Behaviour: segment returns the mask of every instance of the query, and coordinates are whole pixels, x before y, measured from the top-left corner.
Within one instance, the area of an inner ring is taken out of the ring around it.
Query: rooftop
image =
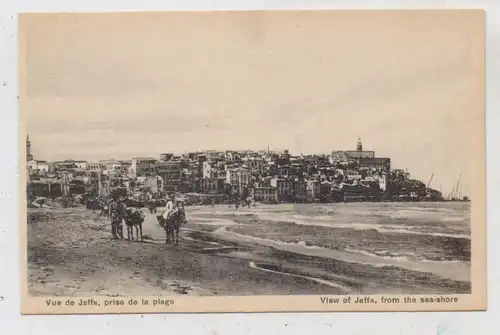
[[[133,159],[137,161],[156,161],[156,159],[152,157],[134,157]]]

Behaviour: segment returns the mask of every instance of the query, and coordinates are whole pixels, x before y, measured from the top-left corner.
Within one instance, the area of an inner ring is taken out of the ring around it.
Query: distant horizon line
[[[293,156],[298,156],[305,155],[303,156],[313,155],[331,155],[335,151],[357,151],[356,148],[350,149],[332,149],[328,151],[321,151],[317,152],[309,151],[300,151],[300,153],[294,153],[294,151],[287,148],[274,148],[270,147],[257,149],[247,148],[236,148],[214,149],[207,149],[185,150],[177,150],[157,152],[154,154],[150,153],[127,155],[132,158],[123,159],[117,158],[104,158],[100,159],[96,158],[89,159],[93,161],[104,160],[123,160],[132,159],[136,157],[152,157],[159,156],[163,154],[183,155],[188,154],[195,153],[218,152],[216,153],[229,152],[243,152],[247,151],[257,153],[262,152],[279,153],[283,153],[287,151]],[[77,161],[90,160],[88,159],[62,158],[58,159],[53,159],[53,161],[60,160],[72,160]],[[376,152],[375,148],[368,150],[363,149],[362,151],[367,152]],[[30,155],[35,156],[32,151]],[[39,159],[42,160],[47,160],[45,159]]]
[[[274,147],[268,143],[266,147],[262,148],[250,147],[229,148],[229,147],[218,149],[214,148],[196,149],[186,149],[180,150],[178,149],[170,151],[167,150],[153,153],[135,154],[134,155],[126,154],[128,156],[133,158],[108,158],[101,158],[101,159],[94,157],[86,159],[78,159],[63,157],[56,154],[55,157],[61,157],[59,158],[52,158],[52,161],[75,160],[75,161],[82,160],[90,161],[109,160],[127,160],[132,159],[135,157],[158,157],[162,154],[166,154],[183,155],[191,153],[197,153],[214,151],[217,152],[239,152],[250,151],[258,153],[259,152],[273,152],[282,153],[287,150],[292,156],[311,155],[331,155],[333,151],[357,151],[357,146],[360,145],[364,147],[362,151],[376,153],[376,148],[364,146],[361,137],[358,135],[354,137],[352,137],[357,139],[351,149],[343,148],[345,149],[331,149],[327,151],[322,150],[318,151],[297,150],[297,154],[288,147]],[[33,149],[33,140],[27,132],[26,139],[30,144],[30,148]],[[390,156],[385,155],[385,156],[377,158],[386,158]],[[92,153],[88,155],[81,155],[84,156],[91,157]],[[31,155],[33,156],[33,150],[31,150]],[[47,159],[40,159],[48,161]]]
[[[53,161],[91,161],[114,160],[121,161],[125,160],[129,160],[140,157],[149,157],[153,158],[161,156],[163,154],[170,154],[176,156],[180,156],[188,154],[196,154],[213,152],[217,153],[236,152],[240,153],[245,152],[250,152],[257,153],[261,152],[272,153],[284,153],[286,150],[292,157],[307,156],[331,156],[333,151],[357,151],[354,149],[333,149],[328,152],[302,152],[299,154],[297,154],[292,151],[288,149],[227,149],[204,149],[202,150],[194,150],[192,151],[188,150],[180,152],[181,151],[164,151],[156,154],[148,154],[130,155],[131,158],[117,158],[113,157],[109,158],[82,159],[72,158],[61,158],[51,160]],[[36,159],[34,156],[33,160],[51,161],[46,159]],[[364,152],[376,152],[373,150],[361,150]],[[377,158],[391,158],[389,157],[374,157]]]

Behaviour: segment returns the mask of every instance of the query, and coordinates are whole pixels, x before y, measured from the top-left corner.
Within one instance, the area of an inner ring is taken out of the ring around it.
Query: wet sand
[[[448,280],[420,272],[414,272],[395,267],[378,267],[298,254],[252,243],[227,239],[213,233],[219,226],[188,223],[181,231],[181,243],[177,246],[164,244],[164,231],[158,224],[155,216],[148,213],[144,225],[144,242],[111,239],[109,220],[92,211],[81,208],[28,209],[28,294],[35,296],[70,296],[185,295],[251,295],[381,293],[465,293],[470,291],[470,283]]]

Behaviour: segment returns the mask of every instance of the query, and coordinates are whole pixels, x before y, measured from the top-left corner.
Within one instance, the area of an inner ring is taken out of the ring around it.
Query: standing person
[[[152,199],[151,201],[150,199],[148,205],[149,209],[149,210],[151,214],[156,213],[156,200]]]
[[[159,199],[158,195],[155,195],[152,200],[153,204],[153,211],[155,215],[157,213],[158,199]]]
[[[172,211],[174,210],[174,201],[172,200],[168,200],[166,204],[166,206],[165,210],[163,214],[163,217],[166,221]]]
[[[112,235],[114,239],[123,238],[123,229],[122,222],[125,209],[123,205],[117,198],[113,198],[109,206],[109,215],[111,220],[112,230]]]
[[[99,203],[101,207],[101,211],[100,216],[109,214],[109,210],[110,200],[108,199],[104,200],[99,200]]]
[[[177,208],[181,215],[181,219],[183,224],[185,224],[187,223],[187,219],[184,206],[184,202],[180,201],[182,202],[178,202],[177,207]]]

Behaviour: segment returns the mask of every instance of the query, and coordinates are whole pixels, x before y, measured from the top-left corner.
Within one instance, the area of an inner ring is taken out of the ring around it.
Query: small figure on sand
[[[180,216],[181,222],[183,224],[187,224],[187,219],[184,206],[184,202],[182,201],[180,201],[176,203],[176,206]]]
[[[103,216],[108,216],[109,214],[109,207],[111,200],[109,199],[105,200],[100,200],[99,202],[101,209],[100,215]]]
[[[149,210],[151,214],[156,214],[157,210],[156,209],[156,200],[154,199],[150,200],[149,200],[148,204]]]
[[[124,205],[119,201],[118,197],[113,197],[109,206],[109,216],[111,220],[112,232],[113,239],[124,238],[123,234],[123,230],[122,221],[124,217],[125,209]]]

